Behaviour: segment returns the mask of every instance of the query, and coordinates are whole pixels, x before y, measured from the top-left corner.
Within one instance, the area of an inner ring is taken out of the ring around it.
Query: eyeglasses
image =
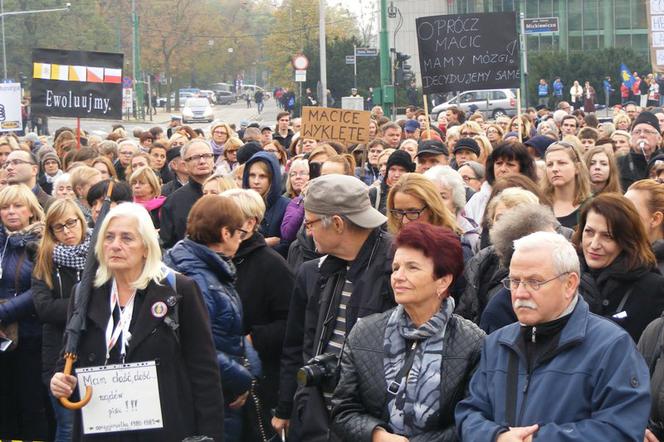
[[[303,223],[306,229],[310,230],[312,226],[318,222],[322,221],[322,218],[317,218],[319,219],[309,220],[304,220],[304,222]]]
[[[28,161],[17,159],[12,159],[14,160],[9,160],[4,163],[4,165],[5,167],[9,165],[16,166],[22,164],[27,164],[34,165],[34,163],[30,161]]]
[[[79,219],[73,218],[71,219],[66,220],[64,224],[56,224],[52,226],[52,230],[57,233],[63,232],[66,227],[69,230],[71,230],[78,225]]]
[[[462,176],[463,181],[467,183],[474,180],[479,181],[479,179],[475,177],[466,176]]]
[[[212,159],[214,155],[211,153],[207,153],[205,154],[193,155],[183,160],[186,162],[199,162],[201,159],[206,161]]]
[[[651,135],[649,136],[660,134],[656,130],[640,129],[636,130],[632,130],[632,135],[641,136],[646,136]]]
[[[530,280],[525,280],[513,279],[509,277],[505,278],[501,281],[505,288],[512,291],[517,290],[521,284],[527,290],[537,291],[544,285],[559,278],[564,275],[565,275],[571,272],[564,272],[550,279],[544,281]]]
[[[420,214],[429,207],[425,206],[418,210],[410,210],[390,209],[390,213],[399,221],[403,221],[404,215],[409,221],[414,221],[418,219],[422,215]]]

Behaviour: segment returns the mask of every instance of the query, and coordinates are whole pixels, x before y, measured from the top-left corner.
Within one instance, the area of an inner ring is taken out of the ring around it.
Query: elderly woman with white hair
[[[473,254],[479,252],[480,236],[480,230],[478,225],[472,220],[464,216],[464,207],[466,203],[466,190],[463,179],[459,173],[448,166],[439,165],[427,170],[423,175],[430,179],[436,186],[445,205],[456,218],[457,224],[463,231],[462,237],[470,244]]]
[[[124,440],[131,437],[140,440],[181,440],[189,436],[204,435],[222,441],[224,406],[219,370],[208,319],[208,314],[199,289],[192,280],[169,269],[162,264],[158,236],[148,212],[139,204],[123,203],[111,209],[99,227],[98,238],[94,247],[99,264],[86,313],[86,327],[79,337],[77,368],[156,361],[159,401],[162,417],[162,427],[148,430],[126,431],[95,435],[95,440]],[[50,385],[54,397],[70,397],[77,384],[77,377],[61,373],[64,361],[59,361]],[[79,411],[74,426],[74,440],[85,440]]]

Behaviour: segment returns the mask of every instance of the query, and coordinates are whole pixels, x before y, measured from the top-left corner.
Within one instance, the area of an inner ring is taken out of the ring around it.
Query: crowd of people
[[[351,145],[302,137],[300,120],[280,110],[274,127],[217,121],[206,131],[190,128],[174,117],[167,128],[128,131],[118,124],[104,137],[61,127],[52,136],[0,136],[0,345],[0,437],[32,440],[181,440],[193,435],[228,441],[421,441],[664,440],[664,363],[660,362],[664,339],[664,146],[664,110],[627,103],[606,123],[561,99],[553,112],[545,107],[491,120],[452,107],[432,122],[424,111],[409,105],[405,117],[392,121],[374,106],[366,144]],[[88,255],[97,261],[75,368],[157,361],[162,428],[87,436],[78,412],[62,406],[60,398],[78,397],[77,377],[64,373],[65,327],[77,308]]]

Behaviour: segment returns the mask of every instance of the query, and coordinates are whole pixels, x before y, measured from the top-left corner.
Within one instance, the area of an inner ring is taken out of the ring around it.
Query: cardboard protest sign
[[[33,54],[33,76],[31,90],[31,100],[32,112],[39,115],[71,117],[113,119],[122,119],[122,77],[123,55],[111,53],[41,49],[34,49]]]
[[[520,83],[520,55],[516,24],[516,17],[514,13],[478,13],[434,16],[418,18],[416,22],[421,75],[424,94],[460,91],[474,89],[518,88]]]
[[[0,83],[0,132],[13,131],[18,131],[22,130],[21,105],[21,85],[18,83]]]
[[[370,111],[364,111],[318,107],[305,107],[302,108],[302,117],[301,138],[313,138],[318,141],[337,141],[348,144],[357,143],[364,143],[369,141],[369,126],[371,115]]]

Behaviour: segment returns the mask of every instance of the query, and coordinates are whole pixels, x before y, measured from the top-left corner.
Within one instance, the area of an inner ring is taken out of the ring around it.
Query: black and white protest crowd
[[[649,441],[664,440],[664,143],[664,110],[627,103],[605,123],[562,100],[555,110],[529,108],[521,115],[494,118],[451,108],[432,121],[422,108],[408,106],[405,118],[390,121],[379,106],[372,108],[368,142],[354,145],[301,137],[301,120],[281,111],[274,127],[215,121],[207,132],[189,127],[173,116],[169,126],[131,132],[116,124],[104,137],[62,126],[50,136],[0,137],[0,438],[29,440],[226,441]],[[156,365],[156,402],[127,401],[127,407],[160,412],[161,420],[148,429],[132,422],[108,432],[93,432],[85,422],[101,408],[109,422],[116,411],[93,393],[101,386],[80,374],[99,366],[114,370],[149,362]],[[77,313],[82,316],[72,373],[64,349],[71,338],[67,324]],[[91,386],[92,402],[76,409],[83,399]]]

